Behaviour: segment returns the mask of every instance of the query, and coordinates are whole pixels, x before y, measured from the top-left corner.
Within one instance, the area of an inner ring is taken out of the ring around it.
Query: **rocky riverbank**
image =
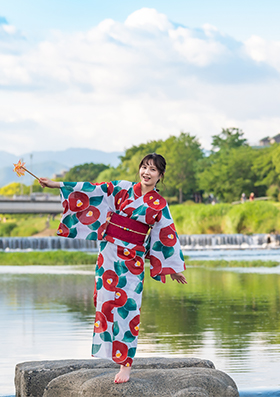
[[[146,396],[207,397],[238,397],[239,395],[235,382],[226,374],[216,369],[211,361],[193,358],[136,358],[133,365],[133,369],[130,381],[124,384],[114,384],[113,380],[119,366],[106,360],[64,360],[28,362],[17,364],[15,375],[16,397],[79,397],[109,396],[140,397]]]

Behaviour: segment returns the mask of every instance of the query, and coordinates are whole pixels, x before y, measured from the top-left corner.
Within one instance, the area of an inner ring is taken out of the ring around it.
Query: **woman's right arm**
[[[60,182],[50,180],[50,179],[42,177],[43,178],[39,178],[39,182],[42,187],[45,188],[45,187],[52,188],[60,188]]]

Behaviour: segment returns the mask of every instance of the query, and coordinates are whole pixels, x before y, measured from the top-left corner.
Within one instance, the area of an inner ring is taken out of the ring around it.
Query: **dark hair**
[[[160,176],[162,176],[161,180],[163,181],[166,167],[166,163],[165,158],[161,155],[156,153],[153,153],[146,155],[141,161],[139,165],[139,171],[144,164],[148,165],[148,164],[151,159],[158,170],[160,174]]]

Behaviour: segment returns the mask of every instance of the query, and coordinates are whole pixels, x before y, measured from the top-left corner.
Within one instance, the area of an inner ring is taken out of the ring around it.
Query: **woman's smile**
[[[142,193],[144,194],[149,191],[153,190],[161,176],[160,173],[154,164],[152,160],[151,159],[148,163],[144,163],[141,167],[139,171],[139,173],[141,184]]]

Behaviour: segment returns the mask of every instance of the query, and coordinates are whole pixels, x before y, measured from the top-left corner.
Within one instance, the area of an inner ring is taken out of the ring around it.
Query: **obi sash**
[[[126,217],[120,215],[113,212],[112,211],[107,219],[107,227],[105,233],[109,236],[137,245],[143,245],[149,230],[149,226],[143,223],[133,219]]]

